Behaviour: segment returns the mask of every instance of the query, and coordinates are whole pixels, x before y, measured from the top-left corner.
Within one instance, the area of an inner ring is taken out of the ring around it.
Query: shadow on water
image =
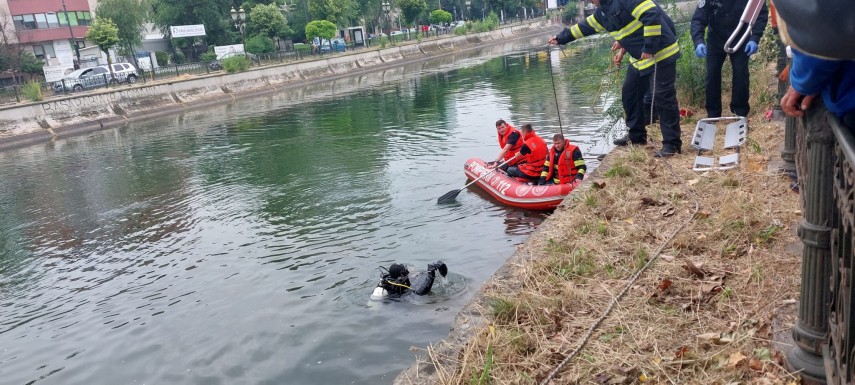
[[[603,117],[590,109],[592,94],[576,83],[566,83],[554,103],[543,36],[398,66],[231,103],[135,123],[124,127],[0,153],[0,334],[0,371],[4,384],[179,383],[230,384],[253,378],[261,384],[387,383],[412,361],[411,346],[423,346],[444,337],[457,311],[548,215],[499,206],[469,188],[454,205],[436,205],[437,197],[462,185],[464,161],[472,156],[487,157],[497,154],[494,121],[501,117],[516,123],[531,122],[544,137],[558,131],[556,113],[560,107],[565,133],[591,156],[607,152],[610,132],[603,127]],[[450,276],[438,282],[432,295],[370,308],[365,305],[378,277],[376,268],[400,261],[419,268],[439,258],[449,265]],[[584,50],[560,59],[559,71],[568,71],[596,54]]]

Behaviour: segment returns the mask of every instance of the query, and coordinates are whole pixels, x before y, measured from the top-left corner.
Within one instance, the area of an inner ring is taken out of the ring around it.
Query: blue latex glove
[[[747,55],[750,56],[754,54],[758,51],[758,45],[757,43],[753,41],[748,41],[750,42],[746,43],[745,48],[744,50]]]
[[[695,55],[699,58],[704,58],[707,54],[707,49],[705,44],[701,43],[696,46],[695,51]]]

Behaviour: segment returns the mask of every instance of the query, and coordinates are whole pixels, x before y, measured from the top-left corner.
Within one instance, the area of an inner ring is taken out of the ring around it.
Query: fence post
[[[806,112],[806,117],[798,127],[796,160],[799,176],[800,197],[803,209],[803,219],[798,228],[798,234],[803,243],[801,285],[798,318],[792,332],[795,345],[787,354],[788,364],[793,371],[801,371],[802,378],[808,383],[824,384],[826,380],[822,349],[827,341],[831,274],[831,222],[834,204],[833,192],[834,156],[834,136],[828,121],[827,110],[816,100],[817,105]]]
[[[781,157],[784,163],[781,170],[785,173],[789,174],[796,173],[796,165],[795,161],[796,147],[796,130],[797,122],[795,117],[787,116],[785,119],[785,128],[784,147],[781,153]]]

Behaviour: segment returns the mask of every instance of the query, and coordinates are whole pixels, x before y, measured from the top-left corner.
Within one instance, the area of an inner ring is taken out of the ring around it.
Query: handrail
[[[724,49],[727,53],[732,53],[736,52],[736,48],[742,46],[751,35],[753,27],[762,8],[765,4],[765,0],[749,0],[746,5],[739,22],[736,28],[725,44]],[[733,41],[740,36],[740,30],[741,32],[744,26],[745,31],[741,33],[741,37],[735,45],[732,45]]]

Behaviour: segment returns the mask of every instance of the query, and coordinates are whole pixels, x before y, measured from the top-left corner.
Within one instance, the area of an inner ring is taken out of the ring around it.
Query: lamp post
[[[391,6],[389,2],[387,1],[383,1],[381,5],[382,5],[382,9],[386,17],[387,23],[389,24],[391,23],[390,16]],[[382,40],[382,27],[381,29],[381,42]],[[390,42],[391,40],[391,36],[389,36]],[[391,34],[391,29],[390,32]]]
[[[73,46],[75,51],[78,64],[80,64],[80,53],[78,45],[74,39],[74,35],[73,31],[68,14],[66,6],[65,0],[62,0],[62,5],[65,16],[66,22],[67,22],[70,34],[70,41]]]
[[[230,14],[235,26],[235,28],[239,30],[241,37],[242,44],[244,45],[244,53],[246,49],[244,37],[244,31],[246,24],[245,19],[246,21],[246,13],[242,7],[237,11],[231,7]]]
[[[466,0],[465,3],[467,10],[467,15],[470,20],[472,19],[471,14],[471,2],[470,0]]]
[[[455,21],[458,20],[457,14],[456,11],[456,6],[457,5],[453,6],[453,10],[454,18]]]

